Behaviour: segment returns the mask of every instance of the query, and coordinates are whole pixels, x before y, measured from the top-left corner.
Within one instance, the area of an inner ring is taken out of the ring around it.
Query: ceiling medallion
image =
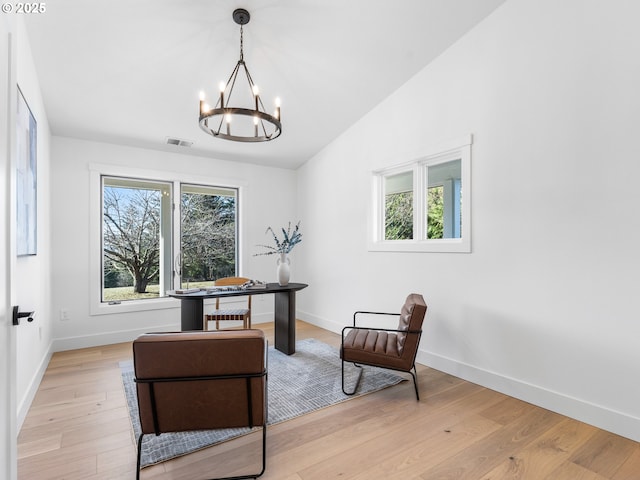
[[[201,129],[216,138],[241,142],[263,142],[273,140],[279,136],[282,130],[280,112],[280,101],[276,97],[275,104],[275,111],[273,115],[267,113],[261,99],[258,88],[254,83],[244,60],[243,51],[243,27],[250,21],[250,13],[244,9],[236,9],[233,13],[233,19],[240,27],[240,57],[227,82],[221,82],[218,100],[212,109],[205,101],[204,91],[200,93],[199,113],[199,124]],[[248,90],[239,92],[233,99],[234,88],[242,89],[241,85],[236,85],[237,76],[240,71],[244,72],[246,78]],[[240,102],[233,106],[232,101]]]

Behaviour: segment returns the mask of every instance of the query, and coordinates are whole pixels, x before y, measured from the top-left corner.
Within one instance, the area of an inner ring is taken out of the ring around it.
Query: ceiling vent
[[[166,143],[170,145],[174,145],[182,147],[186,147],[188,148],[192,146],[194,142],[185,140],[169,137],[166,138]]]

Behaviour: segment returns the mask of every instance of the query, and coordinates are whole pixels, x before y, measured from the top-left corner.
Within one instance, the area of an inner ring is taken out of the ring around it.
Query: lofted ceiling
[[[24,19],[52,133],[58,135],[293,169],[304,163],[481,21],[506,0],[52,0],[44,14],[25,15]],[[283,132],[279,138],[268,143],[246,144],[216,139],[202,132],[198,125],[198,96],[201,89],[214,98],[220,81],[226,81],[239,57],[239,26],[232,21],[234,8],[247,8],[252,20],[244,28],[244,57],[268,110],[276,97],[281,97]],[[190,148],[167,144],[167,137],[194,142]]]

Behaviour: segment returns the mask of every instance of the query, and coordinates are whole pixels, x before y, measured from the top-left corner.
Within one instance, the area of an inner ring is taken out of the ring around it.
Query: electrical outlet
[[[70,320],[69,313],[69,312],[66,308],[62,308],[60,311],[60,320],[62,321],[66,321]]]

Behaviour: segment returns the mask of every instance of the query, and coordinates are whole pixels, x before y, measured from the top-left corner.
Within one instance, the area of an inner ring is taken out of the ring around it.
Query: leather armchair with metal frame
[[[262,427],[262,469],[257,473],[225,478],[256,478],[264,473],[266,465],[267,379],[266,340],[261,330],[225,330],[210,332],[194,331],[174,333],[157,333],[140,335],[133,343],[134,372],[137,392],[141,431],[137,441],[137,479],[139,479],[143,440],[144,435],[177,432],[245,427]]]
[[[345,327],[342,331],[342,340],[340,352],[342,363],[342,390],[347,395],[352,395],[357,391],[362,375],[361,364],[410,373],[413,379],[416,397],[419,402],[419,396],[415,360],[421,337],[423,320],[426,314],[427,306],[421,294],[412,293],[407,298],[400,313],[375,312],[367,311],[355,311],[353,318],[353,325]],[[369,328],[356,325],[357,315],[390,315],[400,317],[397,329],[375,328]],[[347,391],[345,387],[345,362],[353,363],[360,370],[353,390]]]

